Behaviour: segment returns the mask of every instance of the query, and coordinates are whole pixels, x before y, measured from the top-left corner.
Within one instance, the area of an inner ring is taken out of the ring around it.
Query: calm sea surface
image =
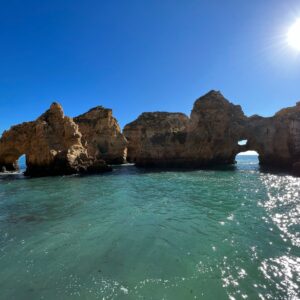
[[[300,299],[300,179],[284,174],[271,174],[259,172],[256,156],[238,156],[236,169],[201,171],[166,171],[144,170],[131,166],[116,167],[111,174],[88,176],[71,176],[50,178],[28,179],[19,174],[0,176],[0,300],[71,299],[210,299],[214,300],[231,299]]]

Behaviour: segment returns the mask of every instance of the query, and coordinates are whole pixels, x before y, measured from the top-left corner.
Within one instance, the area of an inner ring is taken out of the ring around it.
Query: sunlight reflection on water
[[[300,179],[282,174],[260,173],[256,160],[250,157],[238,158],[239,163],[235,169],[222,170],[188,171],[181,172],[137,169],[133,166],[118,167],[110,174],[91,176],[69,176],[49,178],[26,179],[23,175],[0,176],[0,281],[1,299],[166,299],[174,300],[195,299],[299,299],[300,270],[299,251],[299,195]]]
[[[300,199],[299,195],[300,189],[300,179],[290,176],[284,176],[270,175],[262,176],[262,180],[264,183],[268,192],[268,200],[262,203],[263,207],[268,211],[268,213],[272,220],[278,227],[282,232],[282,236],[285,241],[288,237],[294,245],[300,247]]]

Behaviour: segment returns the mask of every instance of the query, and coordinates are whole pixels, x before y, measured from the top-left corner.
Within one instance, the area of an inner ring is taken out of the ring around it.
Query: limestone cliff
[[[125,126],[123,132],[129,143],[128,148],[127,161],[136,163],[138,165],[161,165],[178,164],[182,163],[184,146],[186,141],[186,132],[188,121],[188,117],[181,113],[152,112],[154,113],[144,113],[135,121]]]
[[[0,142],[0,169],[13,170],[18,169],[17,161],[20,156],[26,154],[26,166],[27,164],[26,174],[32,176],[37,176],[93,172],[106,171],[110,169],[103,160],[96,159],[88,155],[87,150],[82,144],[81,140],[82,136],[78,129],[78,126],[71,118],[64,116],[62,108],[59,104],[53,103],[49,109],[35,121],[31,122],[27,122],[13,127],[9,130],[4,132]]]
[[[79,129],[82,134],[82,140],[87,149],[89,155],[98,159],[103,159],[109,164],[121,164],[125,162],[126,158],[127,142],[121,131],[117,120],[113,117],[111,109],[106,109],[102,106],[98,106],[81,115],[74,118],[74,120],[79,127]]]
[[[188,160],[193,164],[199,165],[226,164],[230,164],[234,163],[235,156],[239,149],[238,142],[243,139],[244,129],[246,118],[240,106],[230,103],[220,92],[212,91],[196,100],[193,107],[187,129],[187,133],[188,137],[186,142],[185,153]]]
[[[17,161],[20,156],[25,154],[27,167],[26,174],[36,176],[108,171],[110,167],[105,163],[123,163],[127,156],[127,160],[141,166],[151,166],[200,167],[223,164],[233,164],[238,153],[243,151],[254,150],[258,152],[260,165],[270,167],[278,167],[293,171],[300,175],[300,103],[293,107],[283,109],[271,117],[266,118],[255,115],[251,117],[245,116],[240,106],[230,103],[220,92],[211,91],[195,101],[190,117],[180,113],[155,112],[142,114],[134,121],[126,125],[122,134],[117,121],[113,116],[111,110],[101,107],[97,107],[73,119],[65,116],[59,104],[53,103],[49,109],[35,121],[24,123],[14,126],[9,130],[4,132],[0,140],[0,170],[14,170],[18,168]],[[248,140],[245,145],[238,145],[239,140]]]
[[[269,167],[280,167],[300,173],[300,103],[293,107],[282,110],[272,117],[266,118],[258,116],[246,117],[240,106],[230,103],[220,92],[212,91],[196,100],[190,118],[182,114],[166,113],[144,113],[133,122],[125,126],[124,133],[129,142],[128,149],[128,159],[138,165],[144,165],[199,167],[222,164],[233,164],[238,153],[249,150],[254,150],[258,152],[261,165]],[[238,145],[239,140],[247,140],[246,145]]]
[[[296,106],[288,108],[282,109],[272,117],[266,118],[255,116],[248,118],[246,127],[247,131],[248,142],[246,146],[247,149],[255,149],[259,154],[259,158],[261,165],[288,169],[300,174],[300,103],[298,102]]]
[[[124,133],[129,142],[128,149],[128,159],[138,165],[156,165],[194,167],[198,167],[221,163],[228,164],[233,163],[238,145],[246,118],[243,113],[240,106],[233,105],[224,98],[219,92],[213,91],[196,100],[190,118],[183,114],[179,113],[144,113],[135,121],[125,126]]]

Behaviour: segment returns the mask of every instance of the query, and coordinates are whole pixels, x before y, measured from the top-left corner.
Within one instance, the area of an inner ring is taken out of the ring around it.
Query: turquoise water
[[[20,174],[0,176],[0,299],[172,299],[300,299],[300,179],[283,174],[268,174],[259,171],[256,156],[239,156],[237,167],[225,170],[197,171],[163,171],[138,169],[133,166],[116,167],[112,173],[103,175],[26,179]]]

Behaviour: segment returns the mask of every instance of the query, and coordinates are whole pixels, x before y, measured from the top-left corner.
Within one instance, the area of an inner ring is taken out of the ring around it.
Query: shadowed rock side
[[[59,104],[53,103],[49,109],[35,121],[31,122],[27,122],[13,127],[9,130],[4,132],[0,142],[0,169],[4,170],[13,171],[18,169],[17,159],[24,154],[26,155],[26,162],[27,168],[25,174],[32,176],[39,176],[56,175],[77,173],[106,171],[110,169],[103,160],[97,160],[87,155],[87,149],[82,145],[81,138],[81,134],[78,129],[78,126],[71,118],[64,116],[62,108]]]
[[[123,132],[128,141],[127,161],[136,163],[138,165],[156,165],[167,166],[170,164],[176,164],[180,165],[185,163],[184,148],[186,141],[187,134],[186,133],[189,118],[181,113],[153,112],[155,113],[144,113],[135,121],[125,126]]]
[[[93,157],[99,159],[104,159],[109,164],[121,164],[126,161],[127,141],[123,135],[116,119],[113,117],[111,109],[106,109],[101,106],[98,106],[79,116],[74,118],[74,120],[79,127],[79,131],[82,133],[82,142],[87,148],[88,154]]]
[[[254,150],[258,152],[261,165],[269,167],[280,167],[300,173],[300,104],[294,107],[281,110],[274,117],[266,118],[258,116],[246,117],[240,106],[233,104],[226,100],[220,92],[212,91],[195,101],[190,118],[182,114],[176,113],[144,113],[133,122],[125,126],[123,133],[129,142],[128,149],[128,160],[142,166],[169,166],[200,167],[224,164],[234,164],[237,153],[249,150]],[[242,146],[237,144],[241,140],[247,140],[247,144]]]

